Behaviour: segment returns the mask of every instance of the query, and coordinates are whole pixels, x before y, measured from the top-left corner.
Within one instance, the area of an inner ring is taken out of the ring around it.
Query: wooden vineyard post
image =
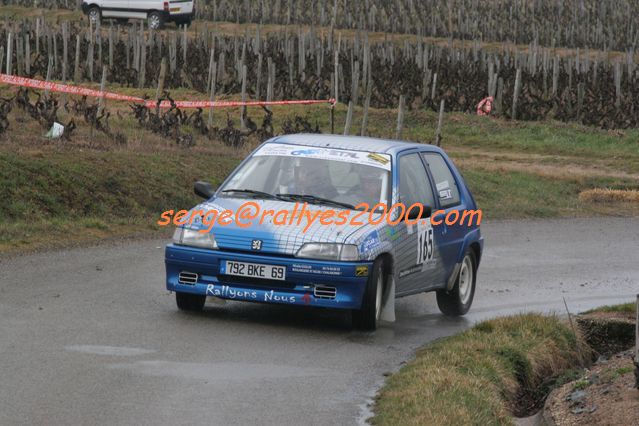
[[[104,93],[106,86],[107,72],[107,68],[103,66],[102,69],[102,74],[100,88],[100,92]],[[106,99],[104,95],[100,97],[99,102],[98,113],[98,117],[102,114],[106,105]]]
[[[344,131],[343,135],[349,135],[351,126],[353,113],[354,105],[352,100],[350,100],[348,106],[347,114],[345,124]]]
[[[93,83],[94,73],[94,36],[93,27],[90,25],[89,38],[90,36],[87,57],[87,62],[89,77],[89,81]]]
[[[362,122],[360,135],[365,136],[367,132],[368,120],[368,116],[370,105],[371,98],[372,94],[372,86],[371,69],[370,62],[368,62],[367,69],[367,75],[366,96],[364,105],[364,109]]]
[[[30,38],[30,34],[26,32],[25,37],[25,71],[27,75],[31,75],[31,59]]]
[[[331,134],[334,134],[334,116],[335,104],[331,104],[330,111],[330,120]]]
[[[241,98],[242,102],[246,102],[247,98],[247,92],[246,94],[247,84],[247,66],[245,63],[242,67],[242,81]],[[241,129],[246,131],[246,119],[247,109],[244,104],[241,108],[241,114],[240,119]]]
[[[109,54],[108,52],[109,58],[108,57],[109,62],[109,68],[113,68],[114,54],[114,48],[113,31],[113,27],[112,24],[109,28]]]
[[[520,92],[521,84],[521,68],[518,68],[516,72],[515,84],[513,98],[512,108],[511,113],[511,117],[513,120],[516,119],[516,115],[517,103]]]
[[[6,55],[7,59],[6,64],[6,74],[10,75],[12,72],[12,41],[13,33],[9,32],[7,36],[7,48]]]
[[[62,69],[62,79],[65,83],[67,81],[69,69],[68,65],[68,39],[69,37],[68,24],[69,23],[65,22],[62,27],[63,48]]]
[[[139,63],[138,72],[138,87],[143,88],[145,84],[146,80],[146,39],[144,34],[143,25],[144,25],[142,22],[142,27],[139,35],[139,39],[138,43],[139,49],[138,59]]]
[[[74,73],[74,83],[77,85],[80,79],[80,51],[81,43],[80,34],[76,34],[76,48],[75,52]]]
[[[445,101],[442,99],[440,103],[439,115],[435,138],[436,144],[439,148],[441,145],[441,138],[442,140],[441,134],[443,122],[444,110],[445,105]]]
[[[399,101],[397,121],[396,131],[395,135],[395,139],[401,139],[403,131],[403,127],[405,110],[405,95],[400,95]]]
[[[47,70],[46,77],[46,82],[49,82],[52,76],[53,61],[53,57],[49,57]],[[49,91],[47,88],[44,93],[45,97],[48,97],[49,93]]]
[[[160,71],[158,79],[158,83],[156,91],[156,101],[158,101],[162,95],[164,91],[165,83],[167,68],[167,61],[166,57],[164,57],[161,62],[160,69]]]
[[[215,97],[215,93],[217,81],[217,65],[214,60],[212,68],[212,77],[210,87],[210,98],[211,106],[209,107],[208,126],[212,126],[213,122],[213,111],[214,109],[212,105],[214,101]]]

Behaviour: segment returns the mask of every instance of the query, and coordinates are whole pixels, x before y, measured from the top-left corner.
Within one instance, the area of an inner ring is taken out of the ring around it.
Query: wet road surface
[[[413,296],[396,301],[397,322],[385,324],[375,334],[350,330],[350,315],[340,312],[232,302],[223,305],[209,304],[201,315],[177,312],[173,296],[164,290],[163,245],[166,241],[150,240],[0,259],[0,424],[356,424],[368,416],[367,403],[384,380],[384,373],[397,370],[422,344],[467,328],[476,320],[522,311],[565,312],[562,296],[572,311],[631,300],[639,290],[639,219],[594,219],[489,223],[482,226],[486,242],[473,309],[467,317],[451,320],[439,314],[433,293]]]

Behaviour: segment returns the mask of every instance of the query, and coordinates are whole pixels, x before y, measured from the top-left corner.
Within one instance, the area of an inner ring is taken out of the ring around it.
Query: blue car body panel
[[[211,230],[220,249],[214,250],[170,244],[166,247],[165,258],[168,290],[245,301],[353,309],[360,309],[369,273],[376,258],[383,255],[390,261],[389,271],[396,283],[396,297],[444,288],[449,284],[466,251],[472,247],[479,261],[483,247],[483,239],[478,225],[409,225],[402,221],[393,227],[384,221],[377,225],[323,225],[316,221],[305,233],[301,230],[306,224],[274,225],[272,221],[241,228],[233,223],[227,226],[215,226]],[[285,135],[266,141],[242,162],[236,171],[263,146],[270,143],[298,145],[306,148],[298,150],[301,156],[313,151],[313,147],[388,154],[391,160],[392,185],[390,198],[392,204],[399,202],[399,157],[413,153],[433,152],[441,155],[452,173],[460,193],[460,203],[443,211],[477,209],[476,204],[462,177],[448,157],[440,148],[430,145],[378,139],[327,135]],[[345,262],[305,259],[294,257],[301,246],[309,242],[321,242],[354,244],[359,248],[360,260],[356,262]],[[286,281],[241,278],[224,274],[221,265],[227,260],[286,267]],[[245,199],[221,197],[219,192],[191,210],[237,211],[239,206],[248,201],[256,203],[263,209],[293,209],[293,203],[267,199]],[[418,242],[426,234],[431,233],[434,247],[432,257],[423,263],[417,263]],[[179,283],[179,274],[184,271],[198,274],[198,281],[194,284]],[[334,298],[319,297],[314,290],[324,286],[335,288]],[[323,210],[333,207],[309,205],[310,210]],[[254,250],[251,243],[260,240],[260,250]],[[437,197],[432,212],[439,210],[439,201]],[[234,171],[221,186],[233,178]],[[204,226],[196,221],[193,226]]]

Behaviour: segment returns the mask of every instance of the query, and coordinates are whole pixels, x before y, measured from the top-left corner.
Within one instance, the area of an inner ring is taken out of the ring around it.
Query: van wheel
[[[460,316],[466,314],[471,307],[475,292],[477,264],[474,252],[469,247],[465,254],[459,272],[452,290],[448,291],[445,289],[436,291],[437,301],[440,311],[444,314],[450,316]]]
[[[176,302],[177,306],[180,310],[187,311],[201,311],[203,308],[206,300],[206,296],[187,293],[176,292]]]
[[[162,28],[163,24],[163,16],[160,12],[154,11],[155,12],[150,12],[147,19],[148,23],[148,28],[153,29],[158,29]]]
[[[87,15],[90,22],[96,25],[101,21],[101,13],[99,7],[95,6],[94,6],[89,9],[89,10]]]
[[[369,276],[364,294],[361,308],[352,312],[353,323],[356,328],[364,330],[375,330],[378,326],[381,315],[384,290],[386,286],[382,259],[377,259],[373,265],[372,272]]]

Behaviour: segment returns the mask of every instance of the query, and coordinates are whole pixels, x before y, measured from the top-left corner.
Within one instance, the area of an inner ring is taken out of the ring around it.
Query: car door
[[[435,216],[435,222],[441,221],[440,225],[435,225],[440,241],[440,245],[447,277],[453,272],[456,263],[468,228],[467,225],[461,224],[459,220],[453,221],[455,217],[461,218],[467,206],[461,195],[459,184],[451,170],[450,166],[441,154],[437,152],[423,152],[422,156],[434,181],[439,207],[445,213]],[[447,216],[450,220],[446,221]]]
[[[150,10],[157,10],[161,11],[164,10],[164,2],[160,0],[129,0],[129,16],[134,18],[143,19],[147,19],[147,12]]]
[[[128,17],[129,13],[129,6],[130,0],[104,0],[100,2],[100,4],[102,17],[107,18]]]
[[[403,220],[398,226],[400,237],[396,246],[397,282],[397,295],[405,295],[419,292],[442,285],[443,279],[440,268],[441,258],[437,251],[434,231],[428,219],[419,219],[413,224]],[[407,209],[415,203],[420,203],[430,206],[435,210],[435,200],[431,183],[424,164],[417,150],[399,155],[398,162],[398,186],[399,202],[405,205]]]

